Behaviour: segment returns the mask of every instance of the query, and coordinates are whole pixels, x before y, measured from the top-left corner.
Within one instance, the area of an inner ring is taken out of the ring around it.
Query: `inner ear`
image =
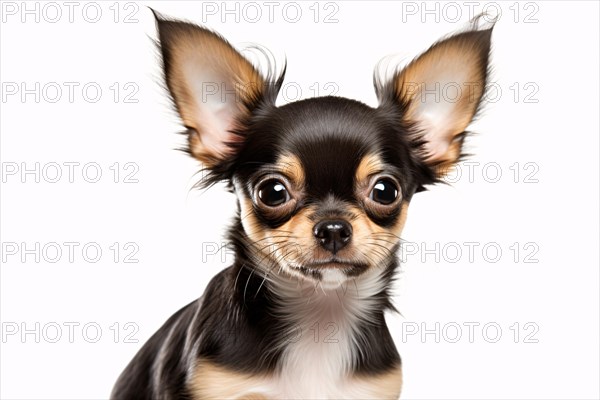
[[[413,128],[416,137],[422,142],[420,155],[428,165],[438,167],[438,171],[441,175],[460,158],[465,130],[473,119],[480,105],[485,89],[488,72],[488,63],[492,28],[484,30],[471,30],[454,35],[436,43],[396,74],[383,90],[388,91],[404,112],[403,119],[405,123]]]
[[[251,110],[264,96],[266,81],[256,68],[222,37],[216,33],[207,29],[190,23],[166,19],[159,14],[155,13],[159,33],[160,47],[163,56],[164,70],[166,83],[182,121],[189,131],[189,153],[211,168],[234,154],[236,144],[244,139],[238,132],[244,127],[242,122],[249,114]]]

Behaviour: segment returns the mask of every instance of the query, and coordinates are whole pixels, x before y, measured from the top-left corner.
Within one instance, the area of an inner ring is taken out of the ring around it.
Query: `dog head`
[[[390,262],[397,250],[411,197],[426,185],[437,182],[460,159],[465,130],[477,112],[484,92],[488,70],[491,29],[470,29],[440,41],[387,80],[375,79],[375,85],[380,104],[376,109],[357,101],[336,97],[319,97],[295,102],[278,107],[275,102],[283,77],[264,76],[253,64],[217,33],[190,23],[170,20],[156,15],[166,83],[188,135],[188,153],[203,163],[208,173],[204,184],[228,181],[239,198],[241,228],[246,247],[254,262],[266,272],[273,270],[327,284],[336,284]]]

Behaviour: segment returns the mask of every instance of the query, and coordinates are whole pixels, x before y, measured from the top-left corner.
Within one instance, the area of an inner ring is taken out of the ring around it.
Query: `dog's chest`
[[[399,397],[401,382],[401,366],[390,366],[390,370],[374,375],[356,374],[357,360],[379,343],[365,344],[365,333],[362,329],[376,306],[373,302],[373,293],[381,289],[376,275],[369,280],[365,277],[355,286],[356,292],[347,291],[319,297],[313,296],[308,304],[305,296],[297,297],[298,302],[290,300],[280,305],[276,312],[280,321],[285,321],[286,328],[277,327],[280,341],[273,346],[280,353],[274,372],[259,375],[243,374],[201,361],[194,375],[191,387],[196,398],[282,399],[394,399]],[[292,293],[280,292],[282,298],[293,299]]]
[[[402,380],[400,366],[384,373],[370,376],[361,376],[353,372],[359,350],[357,346],[357,332],[351,321],[326,317],[317,319],[311,318],[294,324],[288,332],[282,333],[286,338],[282,345],[282,352],[276,372],[266,375],[252,375],[235,372],[201,361],[191,385],[194,398],[271,399],[398,399]]]
[[[352,332],[345,326],[340,326],[337,322],[318,321],[311,325],[298,326],[290,335],[276,373],[262,376],[247,375],[228,371],[207,363],[201,363],[193,387],[194,398],[275,399],[392,399],[398,398],[401,382],[401,372],[399,368],[377,376],[356,376],[351,372],[356,350],[353,344]]]
[[[266,383],[274,393],[275,397],[288,398],[352,398],[349,386],[352,380],[351,374],[356,352],[352,338],[352,328],[345,323],[326,319],[320,319],[297,325],[289,334],[289,338],[280,360],[279,369]]]

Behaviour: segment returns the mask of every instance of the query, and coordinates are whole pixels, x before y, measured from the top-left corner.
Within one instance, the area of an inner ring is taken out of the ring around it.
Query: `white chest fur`
[[[372,297],[382,290],[383,281],[377,270],[370,272],[335,289],[326,291],[312,288],[315,292],[301,295],[301,303],[297,300],[286,304],[281,316],[292,322],[293,329],[289,334],[280,363],[280,370],[266,382],[270,398],[310,399],[397,398],[401,376],[396,373],[397,390],[395,394],[383,385],[376,379],[353,376],[351,372],[356,364],[360,351],[365,351],[359,344],[359,322],[367,320],[376,304]],[[295,298],[291,293],[287,298]],[[310,299],[307,304],[306,297]]]
[[[349,373],[355,359],[351,328],[341,321],[323,318],[308,321],[303,324],[299,324],[290,338],[282,357],[280,365],[280,371],[273,378],[273,386],[282,398],[353,398],[348,394]]]
[[[280,370],[272,376],[253,379],[252,384],[244,389],[245,393],[237,398],[268,399],[397,399],[401,390],[402,377],[400,367],[376,377],[363,377],[353,376],[349,373],[351,366],[355,359],[355,346],[351,343],[354,339],[345,326],[338,327],[330,322],[318,321],[300,333],[300,329],[292,336],[281,360]]]

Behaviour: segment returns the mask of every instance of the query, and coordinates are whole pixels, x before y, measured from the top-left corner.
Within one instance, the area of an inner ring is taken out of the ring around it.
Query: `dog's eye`
[[[258,197],[261,202],[266,205],[271,207],[275,207],[285,203],[290,200],[290,196],[284,184],[277,180],[272,179],[264,182],[259,186],[258,191]]]
[[[394,202],[398,197],[399,192],[397,187],[395,183],[388,179],[380,179],[374,185],[370,195],[371,199],[376,202],[384,205],[388,205]]]

